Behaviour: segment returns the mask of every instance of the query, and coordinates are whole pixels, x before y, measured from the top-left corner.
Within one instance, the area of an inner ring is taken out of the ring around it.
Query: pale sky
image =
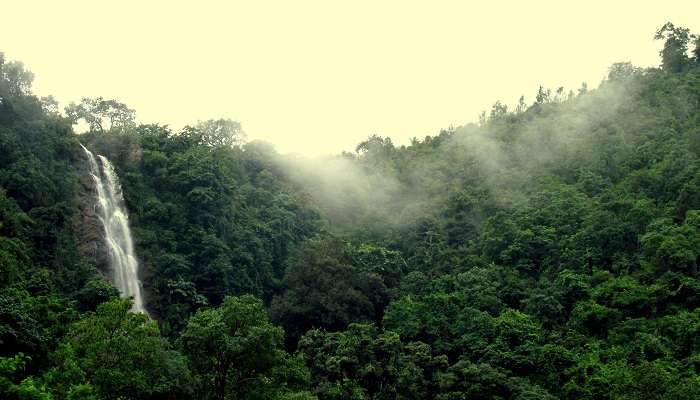
[[[512,106],[523,93],[530,104],[539,86],[577,88],[585,81],[594,88],[606,74],[609,64],[627,60],[641,67],[658,65],[660,44],[653,41],[654,32],[668,20],[700,34],[700,1],[424,1],[201,1],[38,1],[0,0],[0,48],[10,60],[21,60],[36,74],[34,92],[42,96],[51,94],[64,106],[85,96],[111,97],[136,109],[139,122],[168,124],[176,128],[204,119],[225,117],[239,120],[250,139],[268,140],[280,151],[314,155],[353,150],[357,143],[373,133],[389,136],[398,144],[408,143],[409,138],[437,134],[440,129],[477,120],[478,114],[499,99]]]

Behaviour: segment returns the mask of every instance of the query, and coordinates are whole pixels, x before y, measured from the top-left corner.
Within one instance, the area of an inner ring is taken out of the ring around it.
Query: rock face
[[[99,218],[99,214],[96,189],[94,180],[91,175],[89,161],[86,155],[82,151],[78,153],[76,160],[76,166],[79,176],[79,184],[77,192],[77,211],[74,215],[74,232],[77,234],[79,254],[98,267],[98,270],[106,277],[111,279],[110,272],[110,259],[109,250],[105,243],[104,234],[104,228]]]

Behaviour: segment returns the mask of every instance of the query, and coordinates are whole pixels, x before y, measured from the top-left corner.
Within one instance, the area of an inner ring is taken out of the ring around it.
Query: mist
[[[609,77],[597,88],[589,90],[585,87],[567,94],[562,88],[555,92],[541,88],[541,99],[525,106],[509,108],[498,102],[480,123],[471,123],[446,129],[421,139],[414,138],[410,145],[395,146],[390,138],[374,135],[362,142],[352,151],[333,156],[278,155],[275,161],[286,176],[303,190],[309,193],[327,220],[332,231],[343,233],[362,231],[368,234],[403,229],[442,211],[450,198],[466,194],[474,199],[473,220],[480,227],[483,223],[483,207],[477,204],[489,199],[489,207],[508,210],[527,201],[527,193],[533,190],[539,176],[560,170],[585,170],[605,162],[607,155],[593,153],[589,150],[602,140],[607,140],[606,129],[617,123],[629,97],[634,95],[645,72],[626,63],[612,65],[611,71],[624,67],[631,68],[626,75]],[[577,177],[561,175],[561,179],[572,181]],[[626,145],[621,142],[617,151],[625,151]]]

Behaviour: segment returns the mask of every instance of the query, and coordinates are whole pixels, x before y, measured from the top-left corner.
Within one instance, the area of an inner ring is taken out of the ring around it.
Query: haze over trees
[[[240,122],[225,119],[201,121],[177,131],[159,124],[137,124],[134,110],[115,100],[88,97],[61,112],[53,98],[38,98],[31,93],[32,72],[0,55],[0,397],[8,399],[620,399],[700,399],[700,37],[668,22],[654,36],[663,43],[659,68],[640,68],[624,62],[611,65],[607,79],[594,89],[583,85],[577,92],[540,87],[530,105],[522,96],[515,108],[498,101],[477,123],[451,128],[400,147],[387,138],[372,135],[351,153],[318,160],[278,154],[270,144],[246,141]],[[112,161],[120,178],[143,273],[149,317],[135,313],[82,250],[78,232],[81,156],[79,142]],[[76,136],[73,126],[82,121],[88,129]]]

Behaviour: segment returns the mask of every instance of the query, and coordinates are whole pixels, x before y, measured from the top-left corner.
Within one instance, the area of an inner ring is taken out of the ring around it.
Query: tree
[[[8,86],[9,90],[9,94],[15,96],[30,95],[34,74],[30,71],[25,69],[24,64],[18,61],[5,62],[4,54],[0,53],[0,80],[4,81]]]
[[[212,148],[225,147],[233,147],[241,144],[245,137],[239,122],[228,119],[211,119],[198,122],[194,127],[201,132],[201,144]]]
[[[31,358],[26,356],[22,353],[18,353],[13,357],[0,357],[0,394],[4,399],[11,400],[51,400],[52,398],[46,387],[33,377],[26,377],[18,382],[17,376],[26,369],[27,363],[31,361]]]
[[[94,311],[101,304],[105,302],[119,297],[119,292],[114,286],[101,277],[95,277],[87,282],[84,287],[77,292],[75,297],[78,301],[78,307],[82,310],[87,310]]]
[[[608,80],[613,81],[625,79],[631,77],[640,72],[640,69],[636,67],[630,62],[618,62],[609,67],[608,72]]]
[[[551,101],[551,91],[550,89],[546,89],[542,86],[540,86],[536,95],[536,99],[535,104],[543,104],[547,103]]]
[[[46,373],[44,378],[58,399],[69,398],[70,393],[84,392],[78,385],[91,385],[100,398],[107,399],[140,398],[180,398],[191,393],[191,381],[184,357],[171,349],[167,341],[161,337],[156,323],[143,314],[130,313],[131,301],[117,299],[99,305],[95,313],[74,323],[53,354],[54,367]]]
[[[503,104],[500,100],[495,103],[494,103],[490,112],[489,119],[491,120],[495,120],[499,118],[508,114],[508,108],[506,104]]]
[[[381,278],[377,273],[352,264],[351,255],[347,246],[343,241],[333,238],[310,240],[291,255],[283,281],[286,291],[273,299],[271,310],[274,319],[283,324],[291,338],[298,339],[306,331],[313,328],[324,328],[334,331],[344,329],[350,322],[379,322],[384,307],[388,302],[388,291]]]
[[[310,331],[300,340],[298,352],[312,372],[314,392],[323,400],[330,399],[429,399],[432,391],[432,376],[434,372],[447,367],[447,358],[443,356],[432,356],[431,347],[424,343],[416,342],[404,344],[396,332],[388,331],[381,332],[372,324],[351,324],[346,331],[332,333],[319,330]]]
[[[582,82],[581,86],[578,90],[578,95],[580,96],[586,94],[588,91],[588,86],[586,82]]]
[[[662,60],[662,67],[665,71],[672,72],[682,72],[689,62],[687,54],[689,42],[691,38],[689,29],[685,28],[677,27],[671,22],[667,22],[655,33],[654,40],[664,40],[664,45],[660,53]]]
[[[643,248],[659,271],[664,272],[668,270],[682,271],[689,275],[694,276],[697,270],[700,251],[700,210],[691,210],[686,213],[685,222],[681,226],[674,225],[670,219],[662,218],[655,220],[650,224],[645,234],[640,239]]]
[[[540,387],[532,384],[525,380],[510,377],[505,370],[490,365],[486,363],[475,363],[465,360],[459,360],[445,372],[437,374],[437,379],[440,390],[435,398],[439,400],[466,399],[484,400],[497,399],[530,399],[553,400],[557,398]]]
[[[188,358],[197,383],[197,390],[206,399],[244,398],[249,399],[271,399],[288,392],[299,391],[291,389],[303,385],[306,371],[287,356],[283,348],[283,330],[270,322],[263,308],[261,301],[249,295],[238,297],[227,297],[221,306],[217,308],[197,311],[191,318],[178,340],[178,346]]]
[[[364,243],[353,249],[349,252],[353,263],[362,272],[379,275],[382,279],[383,283],[389,288],[395,288],[399,283],[406,272],[407,265],[400,252],[383,247],[368,243]]]
[[[114,130],[122,130],[135,126],[135,111],[124,104],[114,100],[107,100],[101,97],[93,98],[84,97],[79,104],[72,103],[64,109],[71,123],[76,124],[82,119],[88,124],[90,131],[102,133]]]
[[[364,155],[371,155],[376,157],[389,155],[395,148],[390,138],[380,136],[375,134],[371,136],[357,145],[355,150],[357,154]]]

